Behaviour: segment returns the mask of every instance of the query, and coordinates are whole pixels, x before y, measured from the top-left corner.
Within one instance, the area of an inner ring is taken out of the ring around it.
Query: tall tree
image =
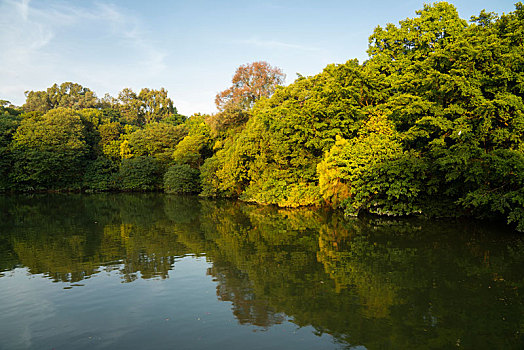
[[[161,121],[168,120],[172,124],[180,124],[185,118],[179,115],[177,110],[174,106],[173,101],[168,97],[168,93],[166,89],[162,88],[158,90],[146,88],[144,88],[137,94],[132,89],[126,88],[119,93],[118,98],[115,102],[115,107],[120,110],[124,118],[124,122],[137,125],[143,125]]]
[[[167,96],[168,91],[163,88],[158,90],[143,88],[138,95],[139,100],[142,102],[141,107],[141,113],[143,114],[146,125],[147,124],[160,121],[169,116],[174,114],[178,114],[172,100]]]
[[[46,113],[43,117],[24,118],[13,136],[12,148],[15,161],[13,172],[13,178],[22,189],[55,189],[74,188],[79,186],[86,163],[86,158],[89,152],[89,146],[86,141],[85,128],[79,113],[73,110],[64,108],[59,108]]]
[[[217,129],[233,125],[232,126],[244,123],[248,117],[248,111],[255,103],[263,97],[270,97],[275,91],[277,86],[284,83],[285,76],[281,69],[277,67],[273,67],[265,61],[260,61],[240,66],[236,71],[232,79],[232,86],[216,95],[215,103],[220,113],[215,116],[214,124]]]
[[[53,108],[63,107],[75,109],[93,108],[98,107],[100,102],[93,91],[79,84],[70,82],[65,82],[60,85],[56,84],[44,91],[25,91],[26,102],[23,106],[24,111],[35,111],[45,113]]]
[[[171,162],[173,158],[173,152],[177,144],[187,135],[187,131],[183,124],[176,126],[165,123],[150,123],[143,128],[136,131],[129,135],[128,140],[127,139],[130,153],[129,157],[147,156],[156,158],[165,164]]]
[[[0,101],[0,192],[7,190],[11,187],[11,183],[9,180],[9,175],[12,170],[13,162],[12,152],[11,151],[10,146],[14,134],[20,123],[21,118],[15,109],[1,106],[5,101]],[[7,105],[8,103],[3,104]]]

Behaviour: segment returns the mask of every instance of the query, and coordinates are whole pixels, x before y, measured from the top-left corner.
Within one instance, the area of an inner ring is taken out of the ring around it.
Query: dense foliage
[[[78,190],[95,191],[123,190],[128,191],[140,191],[161,190],[165,171],[173,162],[176,145],[189,134],[188,128],[185,124],[186,117],[178,114],[165,89],[155,90],[143,88],[139,94],[125,88],[116,99],[107,95],[101,100],[90,90],[74,83],[64,83],[60,86],[56,84],[44,91],[31,91],[26,93],[26,103],[20,108],[10,105],[8,101],[1,101],[0,112],[0,191]]]
[[[0,190],[76,189],[103,190],[117,189],[138,190],[161,189],[166,169],[192,169],[200,173],[201,195],[235,197],[247,201],[281,206],[326,205],[343,209],[348,216],[364,212],[392,215],[418,214],[444,216],[468,215],[503,219],[524,231],[524,4],[515,4],[515,11],[501,16],[483,11],[469,22],[460,18],[454,6],[444,2],[424,6],[415,16],[385,27],[377,27],[369,39],[369,59],[362,63],[352,60],[345,63],[328,65],[318,76],[300,77],[292,84],[281,88],[284,76],[281,70],[264,62],[257,62],[239,67],[232,80],[232,86],[217,95],[216,102],[219,112],[210,116],[196,115],[187,119],[179,115],[164,89],[156,90],[142,89],[139,94],[125,88],[115,99],[109,96],[99,99],[88,89],[73,83],[56,84],[45,91],[28,92],[26,104],[19,110],[3,102],[0,117]],[[170,177],[170,188],[177,188],[173,181],[178,177]],[[157,165],[147,171],[144,162]]]
[[[181,194],[185,194],[198,193],[200,189],[199,182],[199,170],[192,168],[187,164],[175,164],[168,169],[164,177],[164,189],[166,193]]]
[[[77,174],[81,172],[86,163],[86,159],[89,152],[89,146],[87,142],[87,132],[82,121],[80,114],[70,109],[59,108],[51,110],[42,116],[24,118],[13,137],[11,145],[14,159],[14,166],[11,174],[15,183],[23,189],[42,189],[51,188],[74,187]]]
[[[124,159],[120,167],[118,178],[121,184],[121,189],[131,191],[151,191],[160,189],[162,176],[163,172],[158,161],[154,158],[150,157],[133,157],[135,158]]]
[[[500,16],[483,12],[469,23],[459,18],[456,9],[445,1],[425,6],[415,18],[401,21],[398,26],[391,24],[376,29],[370,38],[369,60],[361,64],[353,60],[341,65],[330,65],[316,76],[297,79],[293,84],[279,89],[268,99],[263,99],[255,105],[243,129],[222,142],[222,147],[202,167],[204,194],[237,196],[245,200],[284,206],[293,206],[324,203],[344,209],[347,214],[355,215],[362,211],[392,215],[420,213],[428,215],[474,215],[480,217],[502,217],[524,230],[524,103],[524,51],[522,37],[524,26],[524,6],[519,2],[514,12]]]

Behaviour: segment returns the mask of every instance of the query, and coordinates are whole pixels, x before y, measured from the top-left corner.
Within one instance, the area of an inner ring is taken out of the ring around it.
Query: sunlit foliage
[[[52,189],[66,187],[77,187],[78,174],[83,172],[89,150],[86,140],[86,131],[79,114],[73,110],[64,108],[59,108],[50,111],[41,117],[34,117],[24,118],[13,136],[12,147],[13,156],[15,160],[12,175],[17,187],[24,190],[39,189]]]
[[[70,108],[76,110],[86,108],[99,107],[99,101],[95,94],[89,89],[79,84],[70,82],[65,82],[60,85],[56,84],[44,91],[26,91],[26,102],[22,108],[26,111],[35,111],[44,113],[52,109],[60,107]]]
[[[188,117],[180,116],[165,89],[122,90],[116,99],[107,95],[100,100],[88,89],[73,83],[56,84],[45,91],[28,92],[26,104],[18,110],[3,100],[0,124],[0,189],[108,189],[113,187],[114,169],[126,168],[132,158],[150,159],[161,166],[154,186],[123,186],[129,190],[161,187],[165,170],[175,164],[186,165],[200,173],[201,195],[206,196],[233,197],[252,202],[288,207],[323,205],[343,209],[348,216],[366,212],[391,215],[461,216],[466,215],[504,220],[524,231],[524,64],[524,5],[517,3],[513,12],[499,16],[485,11],[467,21],[460,18],[455,7],[445,1],[425,5],[414,17],[376,28],[369,38],[368,60],[362,63],[352,59],[342,64],[330,64],[319,74],[307,77],[302,76],[283,88],[284,73],[263,61],[240,66],[234,74],[231,86],[216,96],[217,114]],[[72,124],[62,118],[55,130],[44,121],[63,112],[80,122]],[[95,185],[99,170],[101,186]],[[76,151],[64,152],[68,146]]]

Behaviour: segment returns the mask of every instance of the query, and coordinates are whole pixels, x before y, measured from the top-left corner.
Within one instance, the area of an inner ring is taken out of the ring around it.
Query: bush
[[[164,190],[166,193],[181,194],[197,193],[201,191],[200,190],[199,171],[190,167],[189,165],[185,164],[181,165],[177,164],[170,167],[167,171],[164,177]]]
[[[377,115],[370,118],[363,124],[358,137],[348,140],[338,137],[334,146],[325,155],[324,159],[317,167],[319,178],[319,188],[325,201],[335,207],[340,207],[344,209],[346,215],[356,215],[362,210],[378,214],[397,215],[403,215],[421,212],[417,197],[423,188],[425,164],[415,152],[403,152],[401,144],[395,138],[396,134],[393,127],[384,115]]]
[[[117,188],[117,182],[118,167],[115,163],[110,160],[106,158],[101,157],[93,161],[87,166],[86,171],[83,182],[84,187],[89,190],[100,191],[105,191],[112,190]]]
[[[162,171],[161,167],[157,160],[151,157],[135,157],[137,158],[123,159],[118,176],[118,177],[121,182],[120,187],[122,190],[135,191],[148,191],[157,190],[161,188]]]
[[[508,223],[513,223],[519,231],[524,232],[524,156],[521,152],[513,150],[497,150],[489,154],[482,154],[479,158],[469,160],[470,165],[463,172],[463,178],[457,178],[457,181],[473,183],[472,187],[463,192],[458,203],[470,211],[478,217],[484,218],[499,217],[505,217]]]

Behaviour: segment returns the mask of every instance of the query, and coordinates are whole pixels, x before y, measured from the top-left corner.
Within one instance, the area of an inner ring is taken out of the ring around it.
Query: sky
[[[334,0],[188,0],[156,1],[114,0],[110,1],[72,0],[0,0],[0,100],[7,100],[16,105],[22,105],[25,100],[24,92],[28,90],[44,90],[56,83],[75,82],[91,89],[101,98],[107,93],[115,97],[125,87],[138,92],[143,88],[166,88],[180,113],[188,116],[194,113],[216,113],[214,99],[217,93],[228,88],[236,68],[241,65],[257,61],[264,61],[283,70],[286,75],[286,84],[292,83],[299,74],[306,76],[318,74],[327,64],[340,63],[356,58],[362,63],[367,57],[368,38],[376,27],[416,16],[415,11],[421,9],[426,1],[417,0],[397,1],[376,0],[372,1]],[[467,19],[484,9],[501,14],[513,11],[516,0],[452,0],[462,18]]]

